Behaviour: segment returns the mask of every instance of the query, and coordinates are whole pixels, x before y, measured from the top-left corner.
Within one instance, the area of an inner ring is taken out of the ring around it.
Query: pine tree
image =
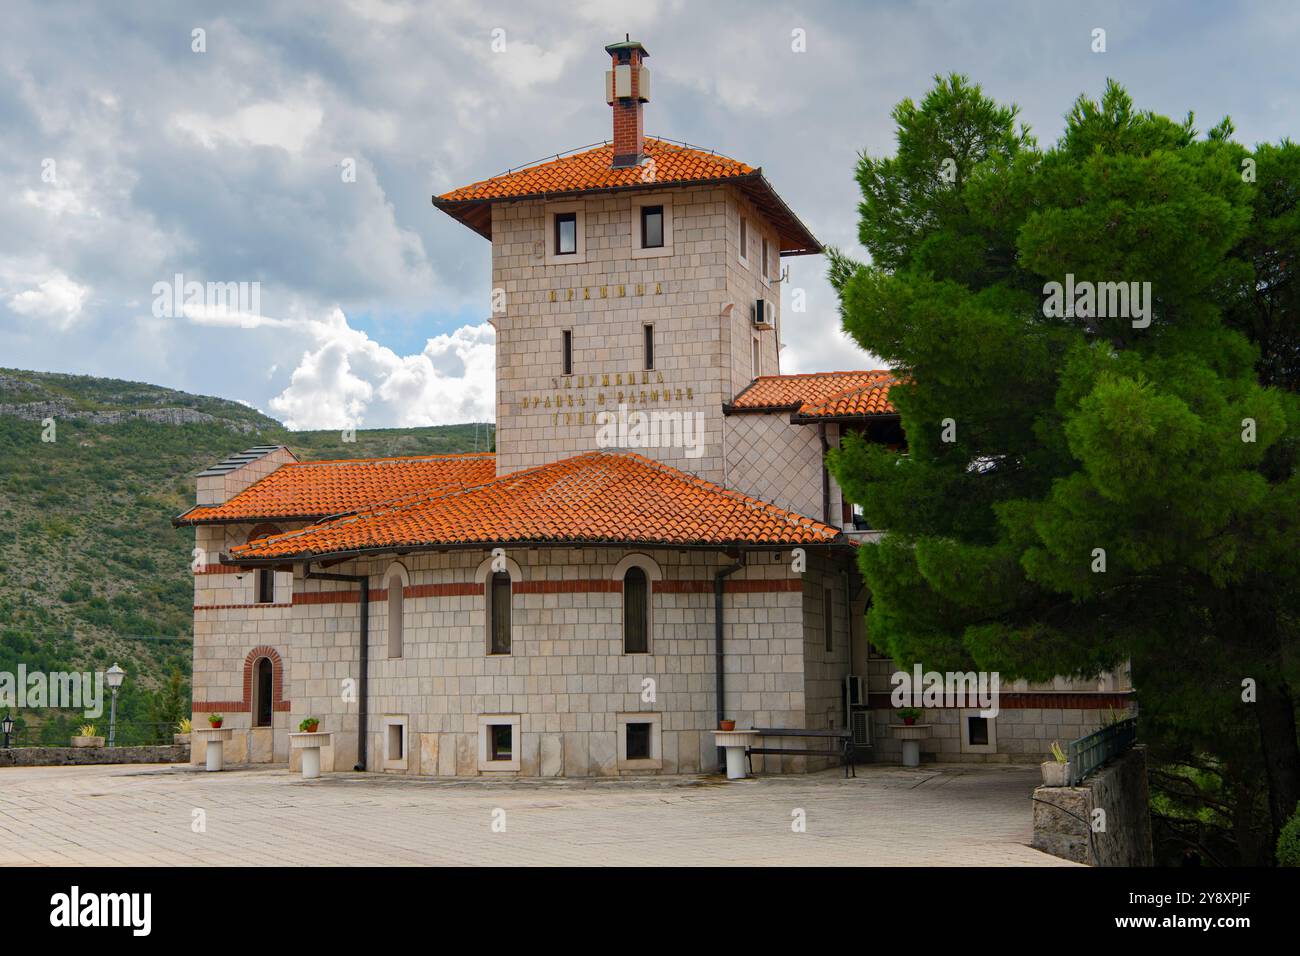
[[[1000,107],[962,77],[947,77],[916,107],[907,100],[897,108],[898,154],[888,159],[861,158],[861,240],[874,259],[870,267],[833,255],[831,269],[846,332],[902,374],[892,393],[909,443],[904,455],[849,437],[829,464],[846,493],[886,535],[859,555],[873,598],[868,624],[872,640],[900,661],[938,669],[977,667],[1012,677],[1093,676],[1131,660],[1139,699],[1167,724],[1194,727],[1197,746],[1209,746],[1218,719],[1252,724],[1275,833],[1300,801],[1300,761],[1295,718],[1300,481],[1296,474],[1300,409],[1294,388],[1296,200],[1299,168],[1290,144],[1260,152],[1268,182],[1245,175],[1248,158],[1226,121],[1202,137],[1192,124],[1136,110],[1127,92],[1111,81],[1100,100],[1077,99],[1058,143],[1041,151],[1009,107]]]

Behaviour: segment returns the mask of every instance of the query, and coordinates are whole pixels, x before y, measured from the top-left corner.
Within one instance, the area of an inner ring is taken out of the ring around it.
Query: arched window
[[[404,600],[402,579],[400,575],[394,574],[388,578],[387,585],[388,652],[389,658],[401,658],[403,653]]]
[[[511,654],[512,600],[512,582],[510,574],[506,572],[494,572],[489,579],[488,609],[489,617],[489,654]]]
[[[649,653],[649,590],[647,576],[642,568],[633,565],[625,572],[623,580],[623,641],[625,654]]]
[[[254,725],[260,727],[268,727],[272,725],[273,697],[273,665],[271,659],[267,657],[262,657],[256,662],[255,671],[256,690],[254,714]]]
[[[409,574],[403,564],[394,562],[383,575],[383,586],[387,592],[386,604],[388,659],[399,659],[403,657],[404,632],[404,589],[409,583]]]

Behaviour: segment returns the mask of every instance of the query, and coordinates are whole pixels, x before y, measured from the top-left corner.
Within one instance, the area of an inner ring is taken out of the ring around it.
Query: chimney
[[[644,157],[643,103],[649,100],[649,70],[641,64],[649,54],[640,43],[625,35],[625,41],[608,45],[604,48],[612,57],[612,68],[606,72],[606,99],[613,109],[613,168],[621,168],[637,166]]]

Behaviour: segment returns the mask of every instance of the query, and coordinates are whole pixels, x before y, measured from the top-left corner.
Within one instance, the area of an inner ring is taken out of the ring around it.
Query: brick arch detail
[[[275,648],[263,644],[252,649],[245,658],[243,666],[242,701],[193,701],[192,706],[192,713],[217,712],[242,712],[251,713],[253,708],[252,695],[254,680],[254,666],[259,658],[266,657],[272,662],[272,712],[290,712],[290,701],[284,697],[284,679],[282,658]]]

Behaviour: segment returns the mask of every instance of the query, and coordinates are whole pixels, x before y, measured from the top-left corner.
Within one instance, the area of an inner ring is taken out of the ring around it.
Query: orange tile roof
[[[513,171],[450,191],[437,197],[444,202],[508,198],[647,185],[646,166],[612,168],[613,144],[605,143],[597,147]],[[755,173],[754,167],[722,155],[647,137],[643,151],[654,161],[652,183],[658,185],[715,180]]]
[[[644,152],[653,162],[653,166],[613,167],[613,144],[606,143],[467,185],[433,198],[433,204],[487,238],[491,239],[491,202],[629,189],[648,189],[722,181],[735,183],[771,220],[780,234],[780,251],[791,254],[821,253],[821,246],[762,176],[762,170],[712,151],[649,137],[644,140]]]
[[[196,507],[175,519],[177,525],[242,522],[281,519],[313,520],[348,513],[415,494],[423,496],[479,485],[495,476],[495,455],[488,453],[428,456],[288,462],[222,504]]]
[[[888,399],[890,387],[899,381],[892,371],[880,369],[867,371],[829,372],[792,375],[761,376],[739,394],[727,408],[727,412],[792,412],[797,419],[821,419],[896,414],[896,410]]]
[[[273,535],[231,549],[229,562],[239,564],[241,559],[299,559],[352,553],[457,546],[489,547],[526,544],[716,545],[802,545],[835,543],[841,536],[837,529],[631,453],[592,452],[503,476],[469,490],[379,507],[300,530]]]

